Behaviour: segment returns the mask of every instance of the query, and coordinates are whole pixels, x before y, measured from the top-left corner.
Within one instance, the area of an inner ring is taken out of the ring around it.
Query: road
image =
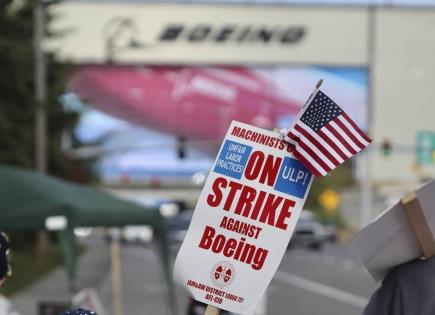
[[[316,251],[300,248],[288,250],[282,262],[266,293],[266,314],[279,315],[322,315],[326,314],[343,315],[360,315],[370,296],[376,290],[377,285],[366,271],[356,256],[346,245],[328,244],[321,251]]]
[[[357,257],[344,245],[329,245],[321,251],[316,252],[300,249],[291,250],[287,252],[268,290],[268,314],[284,314],[307,315],[324,314],[347,315],[360,314],[368,299],[377,286],[359,262]]]
[[[317,252],[301,249],[292,249],[286,253],[278,271],[267,291],[266,314],[281,315],[311,315],[322,314],[347,315],[360,314],[369,296],[376,289],[376,285],[355,257],[345,245],[328,245],[322,250]],[[123,314],[134,315],[150,314],[161,315],[170,314],[166,300],[163,274],[158,256],[152,247],[134,246],[122,246],[121,252],[123,303]],[[78,275],[78,284],[79,288],[95,287],[109,315],[113,313],[109,246],[100,239],[91,239],[86,241],[88,249],[80,260]],[[12,299],[15,307],[22,315],[35,315],[37,301],[66,301],[68,296],[64,271],[60,269]],[[177,288],[178,307],[181,315],[185,313],[188,298],[181,288]]]

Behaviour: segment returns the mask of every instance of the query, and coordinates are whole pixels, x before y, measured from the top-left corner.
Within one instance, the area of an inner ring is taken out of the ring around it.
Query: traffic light
[[[186,141],[184,137],[181,136],[177,138],[178,145],[177,146],[177,155],[180,160],[184,159],[186,156]]]
[[[392,145],[389,139],[384,139],[382,143],[381,149],[383,156],[387,157],[391,155],[392,147]]]

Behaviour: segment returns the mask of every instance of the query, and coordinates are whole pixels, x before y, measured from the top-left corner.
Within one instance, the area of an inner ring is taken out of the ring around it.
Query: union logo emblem
[[[231,284],[234,279],[235,275],[235,269],[232,263],[228,261],[220,261],[213,266],[211,273],[211,279],[214,284],[221,289]]]

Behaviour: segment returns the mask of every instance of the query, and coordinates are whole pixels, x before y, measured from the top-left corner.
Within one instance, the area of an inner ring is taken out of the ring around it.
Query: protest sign
[[[429,257],[433,256],[435,252],[435,246],[434,242],[435,234],[435,181],[430,181],[415,191],[411,199],[405,197],[383,212],[354,236],[351,241],[352,246],[358,251],[366,268],[376,281],[382,280],[393,267],[424,256]]]
[[[238,122],[233,121],[229,129],[197,203],[191,223],[175,262],[174,275],[176,281],[185,287],[194,299],[236,313],[251,314],[268,286],[282,259],[309,191],[313,177],[310,171],[292,156],[292,146],[284,141],[279,134]]]

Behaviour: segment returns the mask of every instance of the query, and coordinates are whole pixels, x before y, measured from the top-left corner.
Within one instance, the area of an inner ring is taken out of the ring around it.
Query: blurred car
[[[113,240],[120,240],[121,238],[121,229],[119,228],[112,227],[110,228],[106,228],[104,231],[104,240],[107,242],[109,242]]]
[[[146,207],[158,207],[162,216],[166,218],[170,218],[175,216],[179,213],[186,209],[186,204],[183,200],[179,200],[163,198],[154,198],[156,199],[148,198],[137,198],[130,201],[132,201]]]
[[[323,246],[326,241],[326,230],[323,224],[315,218],[313,213],[307,210],[303,210],[297,223],[292,237],[289,243],[289,247],[306,247],[315,250],[320,250]]]
[[[121,236],[121,241],[126,243],[135,244],[142,244],[150,242],[153,238],[153,231],[151,227],[143,225],[145,226],[140,225],[142,226],[127,226],[122,229]]]
[[[339,238],[339,231],[335,225],[331,223],[325,223],[323,224],[325,236],[325,241],[330,242],[336,242]]]
[[[92,233],[92,228],[84,227],[78,227],[74,228],[74,233],[76,237],[80,238],[84,238],[89,237]]]
[[[193,214],[194,210],[186,210],[181,212],[177,215],[173,217],[167,219],[166,223],[167,235],[168,240],[170,244],[177,244],[183,241],[189,227]]]
[[[151,226],[143,225],[135,225],[133,226],[125,226],[121,228],[112,228],[106,229],[104,234],[104,238],[106,242],[110,242],[113,240],[118,240],[123,243],[130,244],[145,244],[152,241],[154,235],[153,230]]]
[[[134,226],[126,226],[120,229],[114,228],[106,229],[104,235],[104,239],[108,242],[114,239],[120,239],[123,243],[140,244],[151,242],[154,236],[153,230],[150,226],[142,225],[136,225]],[[160,213],[166,220],[171,221],[171,219],[178,216],[180,212],[186,208],[186,203],[182,200],[167,199],[163,198],[158,199],[148,198],[134,198],[129,200],[145,207],[158,207]],[[145,208],[144,211],[148,211]]]

